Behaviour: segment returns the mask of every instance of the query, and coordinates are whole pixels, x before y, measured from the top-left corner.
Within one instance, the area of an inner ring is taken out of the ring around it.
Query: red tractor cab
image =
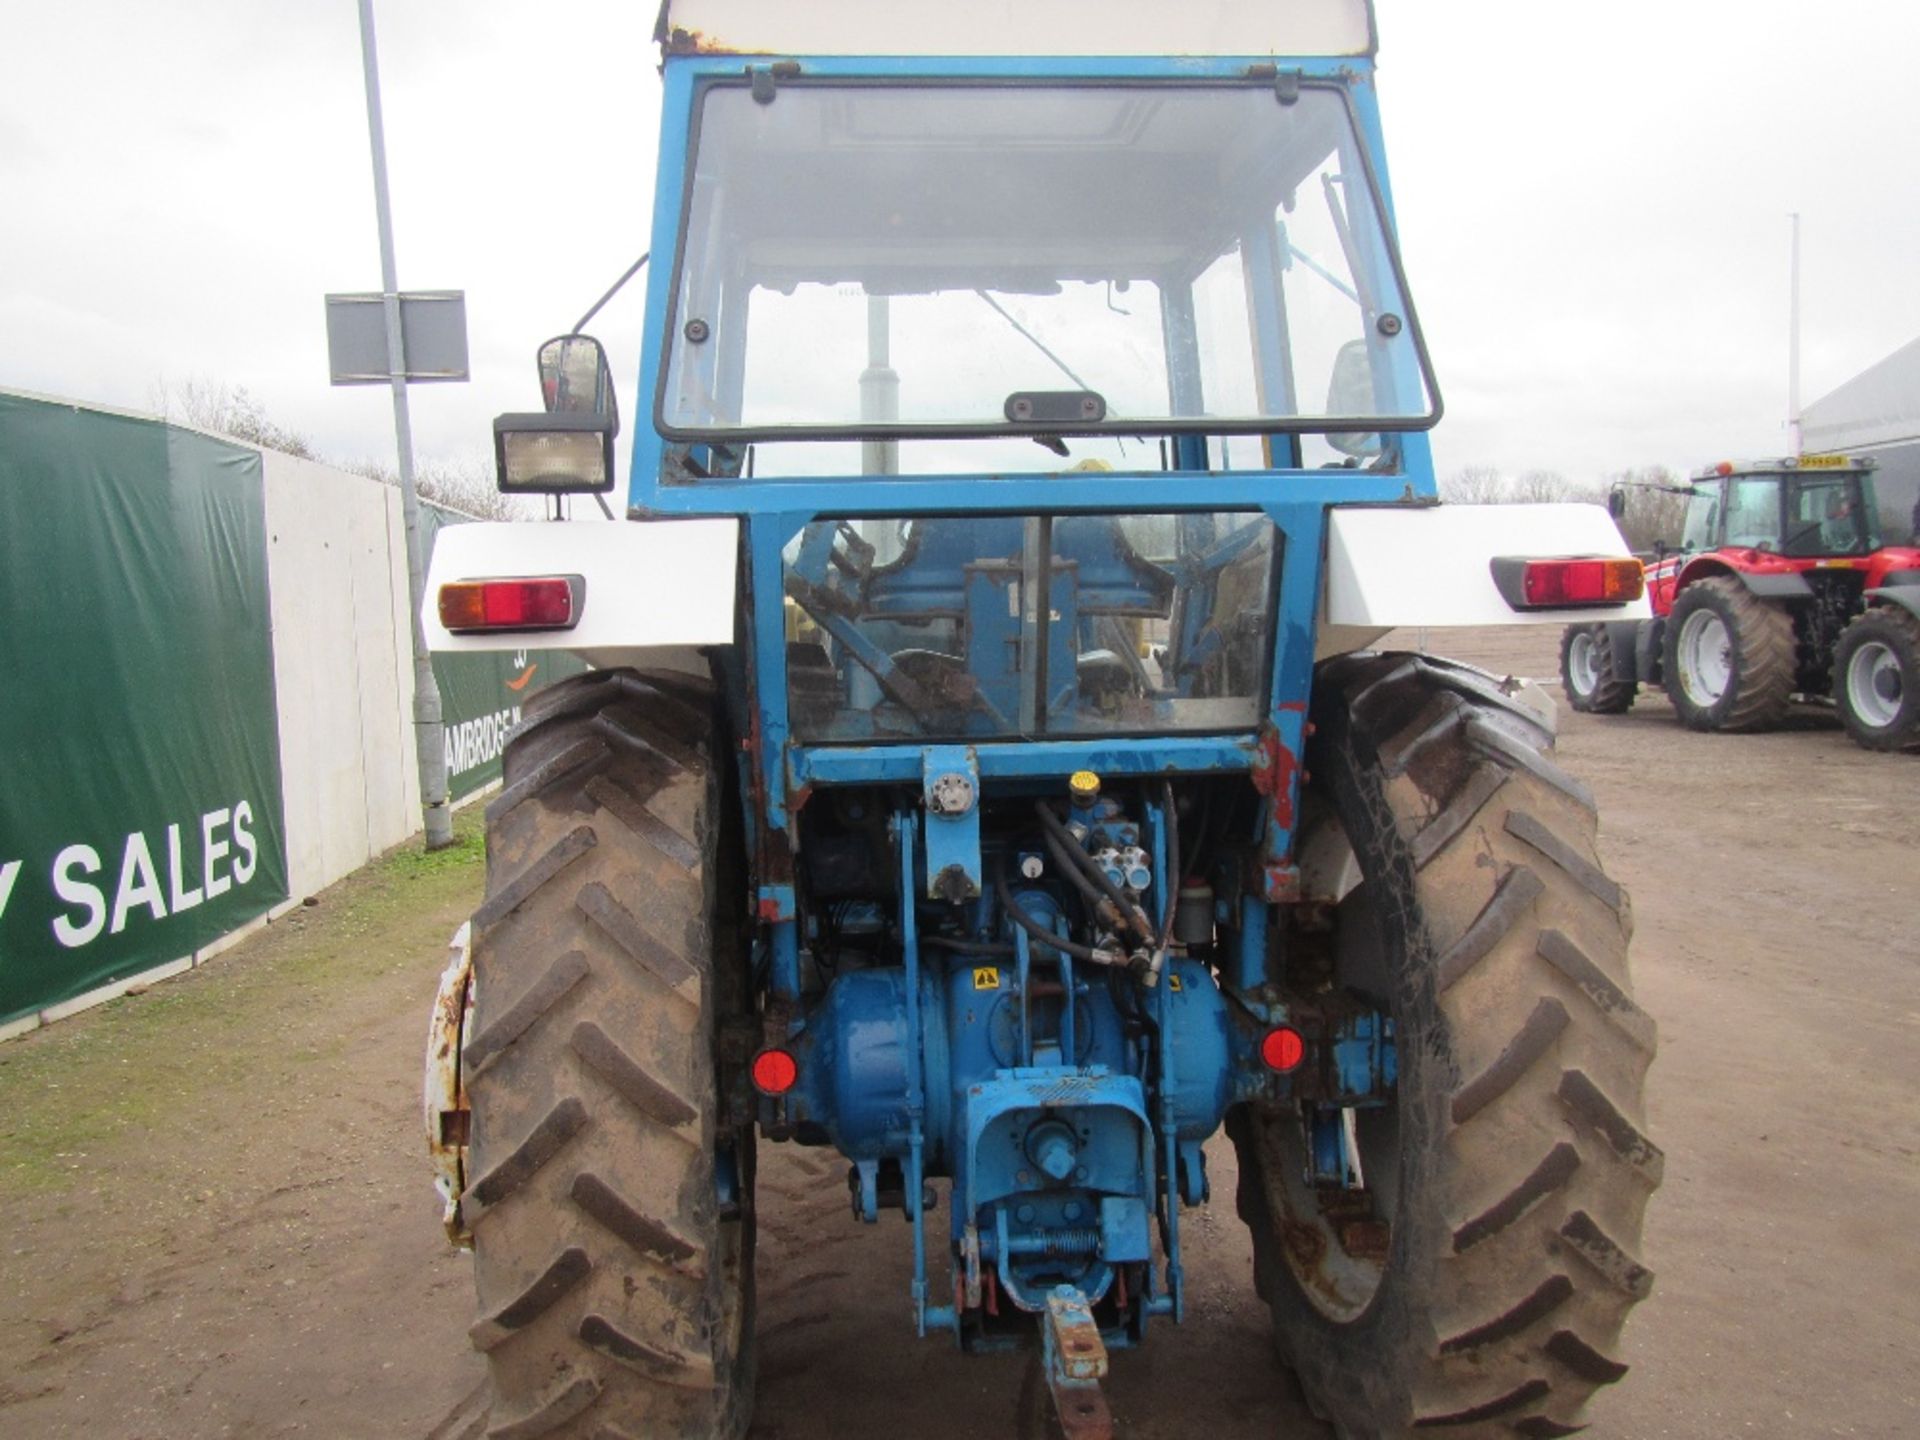
[[[1641,684],[1663,686],[1683,723],[1697,730],[1749,731],[1776,725],[1796,700],[1833,701],[1852,739],[1872,750],[1920,749],[1920,548],[1882,544],[1872,488],[1873,461],[1839,455],[1738,464],[1722,463],[1692,477],[1680,546],[1645,557],[1652,620],[1570,626],[1562,638],[1562,682],[1576,711],[1619,714],[1630,708]]]

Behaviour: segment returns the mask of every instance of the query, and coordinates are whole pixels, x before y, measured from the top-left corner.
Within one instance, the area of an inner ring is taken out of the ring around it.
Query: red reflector
[[[785,1094],[796,1083],[798,1071],[797,1062],[790,1053],[779,1049],[765,1049],[756,1055],[751,1062],[751,1078],[754,1085],[761,1093],[773,1096]]]
[[[1525,605],[1544,608],[1588,604],[1620,604],[1639,599],[1644,592],[1644,572],[1639,560],[1630,558],[1528,560],[1525,565],[1521,584]]]
[[[1276,1072],[1287,1073],[1298,1067],[1305,1056],[1305,1043],[1301,1034],[1291,1027],[1283,1026],[1269,1031],[1262,1039],[1260,1049],[1262,1062]]]
[[[439,614],[443,625],[452,632],[490,630],[570,628],[576,621],[576,581],[567,577],[541,577],[454,583],[441,586],[438,598]]]

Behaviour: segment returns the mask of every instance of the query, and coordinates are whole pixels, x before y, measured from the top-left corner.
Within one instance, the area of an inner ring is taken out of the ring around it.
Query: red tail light
[[[442,623],[450,633],[572,628],[577,622],[584,595],[584,579],[575,575],[459,582],[440,586],[437,609]]]
[[[764,1094],[777,1097],[788,1092],[797,1081],[798,1069],[796,1059],[786,1050],[769,1048],[756,1053],[751,1063],[751,1078],[755,1088]]]
[[[1260,1049],[1261,1060],[1270,1070],[1286,1074],[1297,1068],[1304,1060],[1306,1047],[1302,1034],[1290,1026],[1281,1026],[1269,1031],[1261,1040]]]
[[[1492,561],[1493,580],[1505,600],[1515,610],[1544,609],[1624,605],[1641,598],[1645,590],[1644,570],[1640,561],[1631,557],[1572,557],[1538,558],[1500,557]]]

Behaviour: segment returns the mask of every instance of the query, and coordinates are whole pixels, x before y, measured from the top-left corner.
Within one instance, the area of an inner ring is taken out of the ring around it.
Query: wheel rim
[[[1677,648],[1678,667],[1682,684],[1689,698],[1704,706],[1714,705],[1726,694],[1733,676],[1732,640],[1728,628],[1719,616],[1708,610],[1700,610],[1687,617],[1682,626]]]
[[[1574,636],[1569,646],[1567,659],[1569,678],[1574,692],[1582,696],[1589,696],[1597,689],[1598,677],[1595,662],[1595,641],[1590,633],[1582,632]]]
[[[1899,657],[1887,643],[1868,641],[1855,650],[1848,663],[1846,684],[1849,706],[1857,717],[1872,728],[1884,728],[1894,723],[1902,707],[1904,696],[1903,678]]]

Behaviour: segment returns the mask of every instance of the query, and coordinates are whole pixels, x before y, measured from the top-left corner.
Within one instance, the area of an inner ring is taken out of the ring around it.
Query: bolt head
[[[928,790],[928,804],[934,813],[945,816],[965,815],[974,805],[974,789],[970,778],[960,772],[948,772],[934,779]]]

